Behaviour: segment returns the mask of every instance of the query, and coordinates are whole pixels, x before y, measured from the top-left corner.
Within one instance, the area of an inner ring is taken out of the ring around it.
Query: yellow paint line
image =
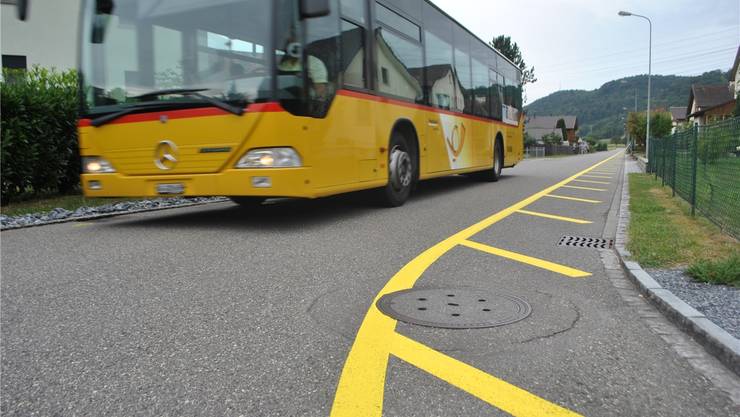
[[[602,203],[602,201],[587,199],[573,197],[557,195],[549,194],[545,196],[547,197],[566,200],[575,201],[595,204]]]
[[[590,221],[572,218],[543,213],[530,211],[526,210],[518,210],[518,213],[524,214],[541,217],[551,219],[580,224],[591,224],[592,222]]]
[[[602,189],[596,188],[587,187],[575,186],[566,185],[562,187],[565,188],[576,189],[580,190],[597,191],[607,191],[606,189]]]
[[[610,179],[612,178],[611,176],[601,175],[591,175],[585,174],[580,177],[589,178],[597,178],[606,179]]]
[[[573,278],[583,278],[591,275],[590,273],[548,261],[513,252],[472,241],[464,241],[459,244],[464,246],[498,256],[513,260],[564,275]]]
[[[423,252],[398,271],[386,284],[377,295],[370,307],[358,331],[354,342],[349,352],[338,383],[330,417],[381,417],[383,412],[383,399],[385,384],[385,378],[390,348],[389,340],[394,333],[396,321],[380,313],[375,306],[376,300],[389,293],[412,288],[424,272],[429,267],[438,259],[461,242],[531,204],[592,169],[622,155],[620,152],[600,162],[509,207],[490,216],[436,244]]]
[[[584,180],[574,179],[573,182],[591,183],[594,184],[602,184],[607,185],[611,183],[607,182],[601,181],[588,180]]]
[[[394,333],[391,354],[408,363],[466,392],[515,417],[536,416],[565,417],[575,417],[580,415],[543,399],[496,377],[490,375],[474,367],[443,354],[404,336]]]

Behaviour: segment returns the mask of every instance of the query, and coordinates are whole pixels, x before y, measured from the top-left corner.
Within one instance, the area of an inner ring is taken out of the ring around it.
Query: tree
[[[525,148],[528,147],[536,146],[538,144],[537,143],[536,139],[532,137],[529,133],[525,132],[524,135],[524,144]]]
[[[635,138],[638,145],[643,147],[645,144],[646,128],[646,114],[643,112],[630,112],[627,119],[627,128],[631,136]],[[660,138],[669,135],[672,129],[672,119],[670,113],[661,111],[651,113],[651,137]]]
[[[492,40],[490,43],[491,46],[499,51],[521,69],[522,73],[522,84],[523,86],[527,84],[536,82],[535,71],[534,67],[528,68],[523,58],[520,50],[516,42],[511,42],[511,36],[501,35]]]
[[[672,118],[669,112],[662,111],[658,112],[654,112],[651,117],[651,137],[661,138],[667,136],[671,134],[672,126]]]
[[[545,144],[554,145],[559,145],[561,144],[563,140],[561,136],[555,133],[549,133],[542,136],[542,140]]]

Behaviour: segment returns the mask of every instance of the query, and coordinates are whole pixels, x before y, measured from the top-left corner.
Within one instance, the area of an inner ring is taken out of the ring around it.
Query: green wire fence
[[[696,210],[736,238],[740,238],[740,117],[708,125],[695,127],[678,132],[668,137],[650,140],[648,172],[655,174],[656,178],[661,178],[662,183],[672,188],[674,196],[678,195],[691,205],[692,216]]]

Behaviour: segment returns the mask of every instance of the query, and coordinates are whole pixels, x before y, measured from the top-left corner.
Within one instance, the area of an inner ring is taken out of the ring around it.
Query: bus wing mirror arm
[[[28,12],[29,0],[17,0],[16,4],[17,14],[17,18],[22,21],[23,21],[27,20],[28,14]]]
[[[300,0],[300,13],[301,19],[305,19],[310,18],[327,16],[331,13],[330,2],[329,0]]]

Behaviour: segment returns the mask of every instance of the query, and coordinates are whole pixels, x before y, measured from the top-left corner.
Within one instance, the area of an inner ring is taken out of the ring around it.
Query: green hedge
[[[77,75],[75,71],[61,72],[35,67],[28,71],[3,69],[0,91],[2,115],[0,128],[2,133],[1,150],[1,199],[5,202],[30,195],[40,195],[73,192],[79,187],[80,160],[78,150],[76,125],[78,116]]]

